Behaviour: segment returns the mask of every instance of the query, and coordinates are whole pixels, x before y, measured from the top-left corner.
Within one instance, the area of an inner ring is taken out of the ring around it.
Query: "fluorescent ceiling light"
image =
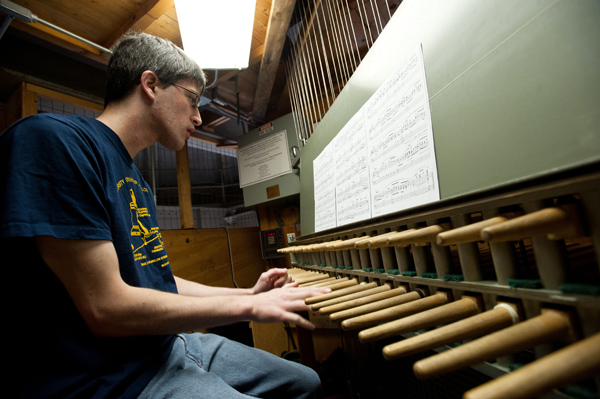
[[[184,49],[203,69],[240,69],[248,67],[256,4],[256,0],[175,0],[176,11]]]

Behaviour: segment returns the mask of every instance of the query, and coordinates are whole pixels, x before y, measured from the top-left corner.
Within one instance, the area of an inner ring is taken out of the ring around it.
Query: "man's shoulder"
[[[11,125],[5,132],[7,134],[13,132],[18,132],[25,131],[29,134],[35,134],[41,132],[48,134],[52,132],[68,130],[76,130],[91,123],[85,119],[90,119],[74,115],[64,115],[48,113],[41,113],[22,118]]]
[[[98,132],[102,129],[101,123],[93,119],[75,115],[65,115],[46,113],[28,116],[15,123],[1,135],[6,136],[11,136],[17,139],[21,138],[28,141],[35,140],[44,143],[60,142],[65,143],[86,142],[99,136]]]

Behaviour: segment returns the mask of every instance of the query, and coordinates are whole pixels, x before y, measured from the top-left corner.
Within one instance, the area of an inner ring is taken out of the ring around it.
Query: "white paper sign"
[[[238,163],[240,187],[244,187],[277,177],[292,172],[286,130],[281,131],[238,149]]]

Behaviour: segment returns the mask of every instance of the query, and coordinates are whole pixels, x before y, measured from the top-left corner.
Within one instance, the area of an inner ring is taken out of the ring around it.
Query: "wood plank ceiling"
[[[256,0],[256,10],[251,45],[250,66],[243,70],[221,70],[215,78],[215,71],[206,71],[209,83],[214,83],[205,96],[221,101],[209,103],[202,111],[203,125],[201,129],[207,139],[213,136],[215,141],[227,141],[242,133],[241,127],[230,137],[219,137],[213,134],[216,127],[239,117],[248,123],[247,129],[251,129],[264,122],[290,112],[288,101],[280,99],[285,74],[279,73],[279,59],[295,0],[277,0],[272,5],[272,0]],[[174,0],[102,0],[10,0],[14,3],[26,8],[40,18],[108,49],[127,30],[139,30],[169,39],[177,45],[183,47],[178,23]],[[26,23],[17,18],[11,21],[10,27],[45,42],[80,55],[105,66],[109,58],[108,54],[39,23]],[[200,40],[218,40],[218,34],[209,34]],[[227,25],[227,21],[223,20],[224,29],[236,29]],[[0,22],[6,18],[6,14],[0,13]],[[199,34],[201,30],[202,16],[199,16]],[[269,62],[262,62],[266,53]],[[235,109],[239,101],[240,114]],[[257,92],[258,84],[262,88]]]
[[[195,137],[223,146],[235,146],[237,137],[246,132],[292,111],[290,96],[286,82],[286,69],[289,73],[289,49],[287,59],[285,49],[289,44],[290,19],[297,28],[297,20],[292,15],[299,15],[298,10],[305,13],[315,4],[321,4],[321,0],[256,0],[256,4],[249,67],[242,70],[207,71],[210,87],[204,96],[211,101],[201,107],[203,124],[196,133]],[[147,32],[170,40],[178,46],[182,46],[174,0],[10,0],[27,9],[41,19],[108,49],[125,31],[134,30]],[[8,44],[10,35],[34,39],[37,44],[51,51],[63,53],[89,64],[105,69],[109,58],[109,54],[39,23],[27,23],[16,18],[11,21],[7,34],[0,39],[0,51]],[[43,59],[41,54],[27,54],[27,50],[19,51],[19,41],[12,53],[0,54],[0,103],[7,101],[8,71],[21,80],[32,80],[34,72],[19,72],[15,75],[14,69],[29,69],[31,64],[39,64],[37,69],[69,68],[69,62],[62,65],[51,65],[52,61]],[[362,30],[367,28],[370,36],[371,26],[378,27],[374,15],[370,20],[362,19],[361,5],[366,17],[367,8],[380,7],[389,16],[402,0],[326,0],[342,6],[352,14],[352,18]],[[199,40],[219,40],[217,32],[202,32],[202,19],[210,16],[198,15]],[[357,52],[364,54],[368,51],[369,39],[358,31]],[[71,73],[82,75],[90,83],[92,79],[87,71]],[[22,58],[27,67],[15,66],[15,59]],[[223,19],[223,29],[234,30],[234,26],[228,26],[227,20]],[[67,83],[50,82],[58,87],[69,87]],[[7,20],[7,15],[0,12],[0,23]],[[43,78],[32,82],[39,85],[45,83]],[[101,94],[96,96],[96,101],[102,103]],[[101,82],[91,82],[99,86]],[[85,89],[78,90],[85,94]]]

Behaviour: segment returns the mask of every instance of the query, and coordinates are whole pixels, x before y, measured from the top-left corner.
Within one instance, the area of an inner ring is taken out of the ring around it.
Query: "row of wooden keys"
[[[464,344],[416,362],[412,368],[419,379],[427,379],[522,351],[548,342],[561,341],[568,346],[466,393],[464,399],[480,399],[531,398],[548,391],[600,374],[600,333],[578,341],[576,319],[571,311],[543,308],[540,315],[526,320],[518,301],[498,301],[491,310],[484,311],[482,297],[474,295],[464,295],[453,300],[451,292],[439,289],[434,293],[429,293],[427,288],[418,288],[410,292],[403,286],[395,288],[390,284],[360,283],[354,278],[331,278],[326,274],[294,268],[289,272],[301,286],[330,287],[331,293],[305,299],[313,311],[329,315],[330,320],[340,322],[343,331],[360,330],[358,337],[362,344],[440,326],[442,326],[383,347],[383,356],[389,361],[466,340]]]
[[[412,289],[402,281],[395,287],[392,283],[360,282],[351,275],[340,278],[325,273],[295,268],[289,272],[301,286],[326,286],[332,289],[331,293],[306,299],[312,310],[327,315],[345,331],[357,330],[359,341],[366,343],[431,329],[383,347],[383,356],[389,361],[459,342],[467,342],[416,362],[413,367],[415,375],[423,380],[529,349],[549,342],[562,342],[564,347],[521,368],[465,393],[464,399],[531,398],[548,391],[600,374],[600,333],[581,339],[575,312],[549,305],[542,308],[538,316],[526,319],[519,300],[497,298],[495,303],[484,304],[482,294],[475,293],[453,298],[453,291],[440,288],[430,290],[427,286]],[[507,271],[515,262],[501,258],[513,245],[509,242],[532,238],[541,280],[546,288],[555,289],[565,280],[565,265],[558,261],[552,241],[583,237],[586,233],[576,206],[569,205],[529,210],[527,214],[488,214],[484,220],[470,224],[453,218],[451,223],[435,224],[370,236],[364,236],[285,248],[279,251],[301,254],[339,251],[411,246],[413,252],[426,245],[445,247],[457,244],[460,253],[462,245],[484,240],[489,243],[497,275],[502,274],[499,283],[503,284],[516,270]],[[465,271],[465,281],[481,280],[471,272]],[[471,262],[461,260],[461,267]]]
[[[402,264],[414,263],[419,277],[426,267],[419,271],[419,266],[429,262],[420,260],[428,255],[419,256],[421,247],[430,246],[437,275],[441,278],[450,273],[453,264],[448,247],[456,244],[465,281],[480,281],[484,278],[479,266],[479,252],[477,242],[486,241],[489,245],[498,284],[507,285],[509,279],[518,278],[518,263],[513,242],[530,238],[535,255],[539,277],[544,287],[550,289],[557,289],[567,280],[568,264],[563,240],[577,238],[588,240],[585,227],[576,204],[556,206],[533,210],[525,214],[488,214],[485,219],[475,223],[469,223],[460,216],[452,218],[452,223],[440,223],[388,232],[371,236],[367,235],[312,244],[298,245],[280,249],[279,253],[293,253],[300,257],[324,253],[332,259],[342,256],[335,255],[352,250],[375,250],[390,247],[401,247],[404,251],[404,257],[409,256],[406,248],[410,246],[414,262],[405,262],[401,260],[392,260],[388,263],[404,272]]]

